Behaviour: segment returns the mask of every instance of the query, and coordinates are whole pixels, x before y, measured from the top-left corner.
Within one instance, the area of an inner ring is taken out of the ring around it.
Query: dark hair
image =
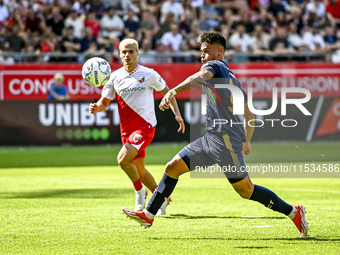
[[[201,44],[204,43],[214,44],[217,43],[223,46],[224,50],[226,49],[227,44],[227,40],[225,36],[222,33],[214,31],[215,32],[203,32],[198,38],[197,42]]]

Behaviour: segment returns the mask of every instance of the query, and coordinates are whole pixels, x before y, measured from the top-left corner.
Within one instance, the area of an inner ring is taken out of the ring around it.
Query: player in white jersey
[[[169,89],[162,77],[154,70],[138,64],[137,60],[138,56],[138,42],[133,39],[125,39],[119,44],[120,56],[123,63],[123,67],[113,72],[107,84],[104,86],[101,97],[97,103],[91,103],[89,109],[92,114],[105,110],[113,99],[117,99],[120,118],[121,137],[123,145],[118,155],[117,160],[120,166],[125,172],[133,183],[136,195],[135,211],[141,211],[145,208],[147,192],[143,185],[153,192],[156,189],[157,185],[151,173],[146,170],[144,161],[145,157],[145,149],[153,139],[157,122],[155,114],[154,98],[153,95],[154,90],[158,91],[165,95]],[[172,99],[172,109],[175,115],[176,120],[180,125],[178,132],[185,132],[185,126],[176,102],[175,98]],[[160,209],[159,214],[165,214],[165,209],[170,201],[170,197]]]

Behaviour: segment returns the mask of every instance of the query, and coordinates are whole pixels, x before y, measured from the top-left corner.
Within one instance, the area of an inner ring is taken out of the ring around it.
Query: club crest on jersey
[[[142,135],[138,134],[134,134],[136,135],[133,137],[133,142],[136,143],[142,139]]]
[[[145,81],[145,76],[142,76],[138,78],[138,81],[141,83]]]

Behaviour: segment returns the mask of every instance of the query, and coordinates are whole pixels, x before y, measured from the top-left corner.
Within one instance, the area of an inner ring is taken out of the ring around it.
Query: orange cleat
[[[149,219],[145,214],[142,210],[142,212],[138,211],[132,211],[124,207],[121,208],[121,209],[123,213],[127,215],[130,219],[134,220],[140,224],[140,225],[146,227],[144,228],[148,228],[152,226],[154,219]]]
[[[305,214],[306,214],[305,207],[302,205],[299,204],[294,206],[297,210],[297,214],[294,219],[292,219],[295,225],[298,229],[300,233],[300,237],[305,237],[309,236],[307,234],[309,229],[308,226],[308,222],[307,222]]]

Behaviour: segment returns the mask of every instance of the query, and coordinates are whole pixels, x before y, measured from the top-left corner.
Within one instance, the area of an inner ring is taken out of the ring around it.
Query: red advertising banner
[[[340,96],[340,87],[339,83],[340,75],[340,65],[323,63],[313,64],[301,64],[285,63],[275,64],[271,63],[257,64],[248,63],[246,64],[230,64],[229,66],[241,83],[243,88],[253,87],[253,98],[272,98],[272,88],[277,87],[279,92],[281,87],[296,87],[308,89],[311,93],[313,98],[322,95],[328,97]],[[62,72],[66,78],[64,83],[68,86],[68,91],[72,100],[97,100],[100,96],[101,92],[101,88],[91,87],[84,82],[81,76],[81,64],[20,64],[16,65],[0,65],[0,101],[9,100],[46,100],[49,88],[53,82],[53,75],[57,72]],[[174,64],[170,65],[148,65],[148,67],[155,69],[165,80],[170,88],[174,87],[191,75],[200,70],[201,64]],[[177,95],[176,98],[183,99],[190,99],[190,92],[185,92]],[[122,66],[118,64],[112,64],[112,70],[116,70]],[[159,93],[155,93],[155,98],[159,99],[163,96]]]

